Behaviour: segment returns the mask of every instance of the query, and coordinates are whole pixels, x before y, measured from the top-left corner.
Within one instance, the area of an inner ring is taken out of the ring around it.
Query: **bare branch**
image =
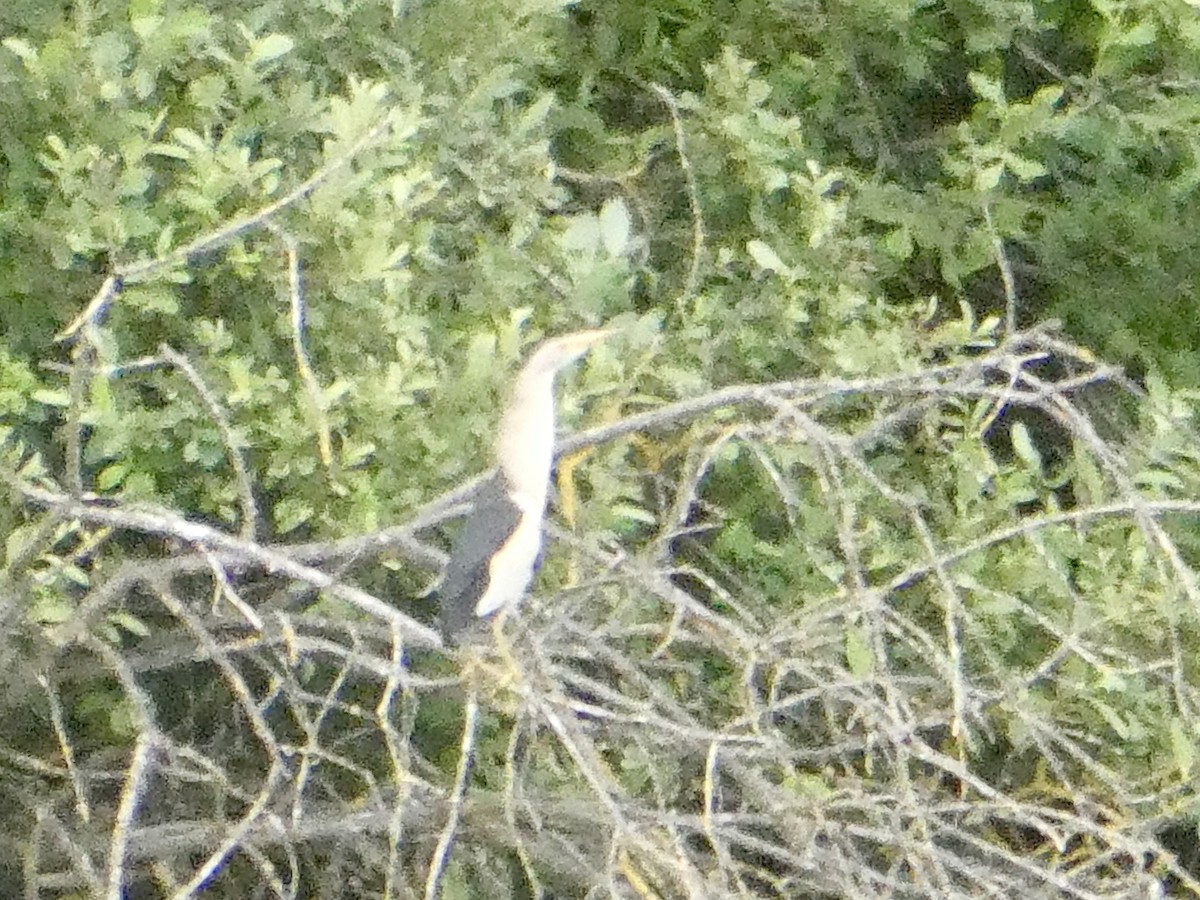
[[[97,293],[85,308],[56,338],[60,341],[71,340],[86,324],[95,324],[106,314],[108,306],[119,294],[124,283],[148,279],[184,264],[190,259],[222,246],[245,232],[264,226],[282,211],[304,199],[365,150],[383,137],[391,127],[391,118],[387,117],[342,154],[327,163],[291,191],[253,213],[234,220],[160,257],[124,265],[106,279]]]
[[[241,506],[240,534],[244,539],[252,540],[258,529],[258,511],[249,474],[242,455],[242,442],[235,433],[219,401],[200,376],[187,357],[166,344],[161,344],[159,350],[162,358],[182,373],[200,398],[221,435],[232,468],[234,472]]]
[[[438,634],[395,609],[389,604],[357,588],[339,583],[321,571],[299,563],[283,554],[169,513],[120,509],[84,503],[41,489],[22,484],[19,489],[28,501],[56,509],[61,514],[87,522],[103,524],[134,531],[176,538],[188,544],[194,544],[233,560],[260,566],[271,572],[277,572],[326,590],[367,614],[397,624],[409,638],[428,646],[442,646]],[[69,642],[78,636],[79,623],[73,623],[60,636],[60,641]]]

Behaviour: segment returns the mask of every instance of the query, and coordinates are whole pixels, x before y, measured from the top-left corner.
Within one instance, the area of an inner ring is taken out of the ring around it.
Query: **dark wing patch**
[[[476,620],[474,609],[489,583],[489,564],[494,554],[515,531],[520,520],[521,511],[508,495],[502,478],[498,475],[485,482],[473,498],[473,507],[452,546],[443,583],[438,592],[439,610],[439,626],[443,637],[452,642]]]

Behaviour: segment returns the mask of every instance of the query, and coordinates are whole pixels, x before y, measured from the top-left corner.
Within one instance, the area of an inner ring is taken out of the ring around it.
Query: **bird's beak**
[[[567,335],[545,342],[533,356],[523,372],[555,372],[581,357],[601,341],[616,333],[616,329],[596,329]]]
[[[612,328],[607,328],[579,332],[567,338],[572,348],[581,352],[585,352],[609,337],[617,333],[618,329]]]

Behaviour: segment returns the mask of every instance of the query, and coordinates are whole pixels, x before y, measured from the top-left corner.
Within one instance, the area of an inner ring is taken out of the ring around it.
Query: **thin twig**
[[[985,199],[983,205],[983,215],[991,239],[993,250],[1002,280],[1006,304],[1005,327],[1007,336],[1015,334],[1017,329],[1017,317],[1018,299],[1012,266],[1004,247],[1003,241],[997,230],[992,216],[990,199]]]
[[[164,342],[159,348],[161,357],[182,374],[201,400],[221,435],[231,467],[234,471],[241,507],[240,536],[250,541],[258,531],[258,510],[253,491],[251,477],[242,455],[242,442],[236,435],[221,404],[214,393],[207,386],[188,358]]]
[[[650,82],[649,87],[665,105],[671,118],[676,149],[687,190],[691,208],[693,232],[691,260],[683,292],[676,302],[679,309],[684,310],[696,291],[705,248],[706,232],[697,181],[686,148],[686,137],[678,104],[673,94],[664,86]]]
[[[253,213],[234,220],[160,257],[144,260],[121,266],[105,280],[100,289],[81,313],[56,336],[58,341],[70,340],[86,324],[95,324],[102,318],[111,302],[120,293],[123,283],[148,279],[162,272],[184,264],[190,259],[217,248],[246,232],[263,226],[280,212],[302,200],[384,135],[391,126],[392,118],[387,116],[344,153],[330,161],[287,194]]]
[[[29,502],[54,508],[64,515],[86,521],[146,533],[172,537],[223,555],[277,572],[326,590],[367,614],[399,625],[410,639],[428,646],[441,647],[441,640],[438,634],[385,602],[360,589],[338,582],[323,572],[300,563],[277,551],[232,536],[220,531],[166,512],[149,512],[99,506],[74,501],[64,495],[17,483],[16,487]],[[77,637],[81,622],[66,625],[59,639],[68,642]]]
[[[243,617],[255,630],[261,632],[264,628],[263,618],[240,596],[232,583],[228,573],[217,557],[209,552],[205,552],[214,581],[214,592],[213,605],[215,613],[219,597],[224,597]]]
[[[475,761],[475,746],[480,714],[476,681],[473,675],[469,681],[464,713],[464,718],[457,773],[450,797],[450,806],[446,821],[431,859],[424,892],[425,900],[439,900],[441,886],[459,830],[471,775]]]
[[[75,795],[77,815],[86,824],[91,818],[86,786],[76,765],[73,747],[67,733],[57,692],[45,676],[40,674],[36,677],[46,694],[51,716],[51,720],[61,751],[64,765],[69,775]]]
[[[393,781],[402,786],[405,782],[405,775],[411,767],[407,732],[400,734],[391,722],[393,705],[402,688],[407,699],[409,691],[402,633],[393,624],[391,646],[391,667],[374,714],[384,739],[392,769]],[[393,804],[394,814],[388,828],[388,860],[383,895],[384,900],[391,900],[401,893],[401,851],[403,835],[405,802],[407,798],[402,796]]]
[[[320,459],[332,479],[334,475],[334,462],[331,437],[326,408],[326,400],[310,361],[306,345],[306,311],[299,255],[295,239],[281,229],[272,228],[283,243],[287,263],[288,289],[293,355],[314,422]]]
[[[153,715],[153,706],[124,662],[115,651],[102,641],[92,640],[88,644],[105,662],[121,684],[139,732],[127,767],[110,839],[106,900],[122,900],[125,896],[126,855],[136,814],[147,788],[159,739],[159,733]]]
[[[172,895],[172,900],[186,900],[201,892],[234,853],[238,852],[246,838],[268,812],[269,805],[275,799],[276,787],[282,780],[287,768],[276,758],[265,778],[258,796],[245,812],[237,823],[228,828],[222,842],[195,871],[190,881]]]
[[[86,339],[73,349],[68,386],[69,404],[67,409],[65,441],[66,445],[65,474],[69,493],[77,498],[83,495],[84,489],[82,470],[83,442],[83,424],[82,419],[89,383],[88,372],[96,358],[95,346],[90,339]]]

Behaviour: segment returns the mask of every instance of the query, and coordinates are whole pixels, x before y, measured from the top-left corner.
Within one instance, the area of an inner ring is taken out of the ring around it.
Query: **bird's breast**
[[[476,605],[476,615],[482,618],[519,602],[531,583],[536,562],[541,549],[542,535],[541,510],[535,515],[524,512],[517,527],[503,547],[493,555],[488,567],[489,579],[487,589]]]

